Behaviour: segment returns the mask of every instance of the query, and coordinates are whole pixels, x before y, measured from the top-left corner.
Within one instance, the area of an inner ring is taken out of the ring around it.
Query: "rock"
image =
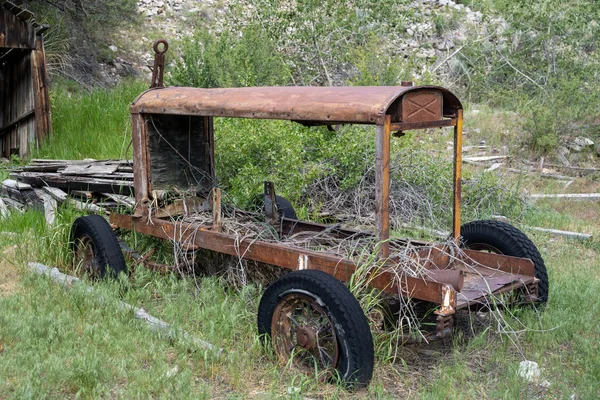
[[[109,48],[112,52],[117,52],[118,49],[117,46],[113,45],[110,45]]]
[[[586,149],[593,149],[595,144],[591,139],[584,137],[574,137],[576,138],[568,137],[563,137],[561,141],[566,147],[574,152],[580,152]]]
[[[540,374],[540,369],[537,363],[533,361],[526,360],[519,363],[519,376],[520,376],[529,382],[535,383],[539,380]]]
[[[173,368],[166,372],[166,377],[172,377],[176,375],[179,371],[179,369],[177,365],[176,364]]]
[[[408,35],[412,37],[413,35],[414,37],[414,33],[415,33],[413,29],[409,28],[408,27],[406,31]]]
[[[547,389],[548,388],[551,386],[551,382],[547,381],[549,380],[545,380],[540,383],[540,386]]]
[[[560,163],[566,166],[569,166],[570,164],[570,163],[566,155],[568,155],[568,148],[566,154],[560,151],[560,148],[557,154],[557,158]]]
[[[455,47],[454,41],[445,39],[436,43],[435,46],[438,50],[448,50],[454,47]]]
[[[569,149],[574,151],[574,152],[578,153],[582,151],[582,147],[574,143],[569,143],[571,144],[568,144]]]
[[[158,1],[156,4],[156,6],[160,8],[164,6],[164,2],[162,1]]]
[[[0,158],[0,164],[7,164],[11,162],[6,158],[2,157],[1,157]]]
[[[583,137],[576,137],[574,141],[575,144],[582,147],[583,148],[589,147],[593,147],[594,146],[594,142],[591,139]]]

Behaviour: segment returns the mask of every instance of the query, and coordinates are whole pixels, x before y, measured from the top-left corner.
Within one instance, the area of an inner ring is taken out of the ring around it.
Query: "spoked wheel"
[[[538,288],[538,301],[545,304],[548,300],[549,282],[546,267],[539,251],[535,245],[525,234],[515,227],[502,221],[486,220],[469,222],[461,227],[461,234],[463,246],[468,249],[524,258],[530,258],[534,265],[535,277],[539,279]]]
[[[323,309],[314,298],[301,294],[292,293],[283,297],[275,309],[272,318],[272,340],[278,355],[283,363],[291,359],[299,367],[309,373],[313,370],[326,371],[322,376],[322,380],[327,380],[338,365],[339,361],[339,347],[336,333],[331,320]]]
[[[270,336],[277,355],[283,364],[295,366],[312,375],[316,372],[323,382],[338,377],[350,388],[366,386],[372,377],[374,362],[373,340],[367,319],[356,299],[342,283],[329,274],[314,270],[303,270],[289,273],[268,287],[261,299],[258,312],[258,330],[261,335]]]
[[[98,215],[92,215],[77,218],[73,224],[70,235],[72,248],[74,255],[74,268],[87,275],[92,279],[97,279],[107,277],[115,277],[121,272],[126,272],[127,267],[116,236],[109,224],[104,218]]]
[[[75,240],[74,245],[75,252],[74,255],[75,271],[87,275],[91,279],[95,280],[99,278],[100,267],[97,261],[95,254],[93,243],[90,237],[85,236]]]

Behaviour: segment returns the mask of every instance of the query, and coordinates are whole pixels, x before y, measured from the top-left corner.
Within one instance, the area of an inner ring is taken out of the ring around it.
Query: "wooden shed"
[[[32,13],[8,1],[0,0],[0,157],[9,157],[14,154],[22,157],[27,156],[33,146],[39,146],[43,138],[51,132],[51,120],[49,102],[48,83],[44,51],[43,33],[48,27],[36,22]]]

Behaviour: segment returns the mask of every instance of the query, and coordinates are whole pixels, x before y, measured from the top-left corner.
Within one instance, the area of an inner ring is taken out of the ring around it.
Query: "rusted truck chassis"
[[[285,276],[268,287],[261,301],[258,320],[259,332],[271,337],[277,353],[284,363],[294,357],[302,368],[320,368],[324,377],[339,376],[352,387],[367,385],[373,373],[373,343],[367,320],[358,303],[342,282],[349,282],[358,266],[351,260],[320,251],[311,251],[288,244],[251,240],[240,240],[220,230],[221,201],[215,175],[213,119],[221,117],[289,120],[308,126],[359,124],[374,126],[376,131],[376,232],[364,232],[279,216],[273,186],[267,183],[265,194],[266,217],[282,236],[303,232],[322,232],[326,230],[340,238],[371,237],[379,241],[379,256],[384,267],[370,281],[371,287],[404,298],[436,304],[437,328],[427,339],[443,337],[450,333],[456,311],[486,302],[490,297],[505,292],[519,292],[526,301],[545,301],[547,297],[547,277],[545,267],[537,249],[525,235],[510,225],[494,221],[476,221],[462,227],[467,244],[457,256],[450,256],[443,242],[437,246],[411,239],[410,244],[419,248],[414,255],[428,272],[424,277],[399,276],[391,270],[402,261],[390,254],[390,244],[406,245],[410,240],[390,238],[389,209],[390,171],[390,140],[408,130],[450,127],[454,129],[454,200],[452,238],[458,243],[461,239],[460,209],[463,108],[458,98],[446,88],[434,86],[413,86],[410,82],[394,87],[266,87],[205,89],[182,87],[162,87],[163,54],[168,44],[160,41],[154,44],[157,51],[152,88],[139,96],[131,106],[134,170],[135,211],[130,215],[112,213],[109,220],[112,226],[182,243],[190,250],[206,249],[295,271]],[[90,257],[101,263],[121,265],[114,270],[125,269],[121,254],[98,254],[101,241],[115,243],[115,238],[101,239],[79,228],[78,243],[90,249]],[[202,225],[185,216],[194,211],[213,213],[212,224]],[[167,195],[174,187],[194,195],[169,201]],[[542,281],[544,293],[537,293]]]

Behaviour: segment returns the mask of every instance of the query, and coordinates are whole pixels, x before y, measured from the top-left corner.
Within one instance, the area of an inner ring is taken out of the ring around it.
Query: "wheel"
[[[319,372],[322,380],[328,380],[337,376],[343,380],[349,388],[365,387],[372,377],[374,362],[373,340],[367,319],[358,302],[343,283],[327,273],[314,270],[303,270],[289,273],[268,287],[261,299],[258,311],[258,333],[271,338],[276,353],[281,361],[287,364],[291,359],[293,364],[309,373]]]
[[[297,215],[294,208],[290,202],[285,198],[276,194],[276,205],[277,209],[281,216],[290,219],[297,219]],[[259,195],[254,202],[256,204],[257,210],[264,210],[264,194]]]
[[[534,264],[535,272],[535,277],[539,279],[538,290],[538,300],[542,303],[546,303],[548,299],[549,282],[546,267],[542,258],[536,246],[525,234],[515,227],[502,221],[488,220],[472,221],[466,224],[461,227],[461,233],[463,246],[469,249],[483,251],[511,256],[531,259]]]
[[[95,279],[109,277],[116,278],[119,273],[127,271],[126,264],[116,236],[109,224],[104,218],[98,215],[91,215],[77,218],[74,222],[71,229],[70,238],[72,249],[74,253],[75,268],[87,273],[90,278]]]

